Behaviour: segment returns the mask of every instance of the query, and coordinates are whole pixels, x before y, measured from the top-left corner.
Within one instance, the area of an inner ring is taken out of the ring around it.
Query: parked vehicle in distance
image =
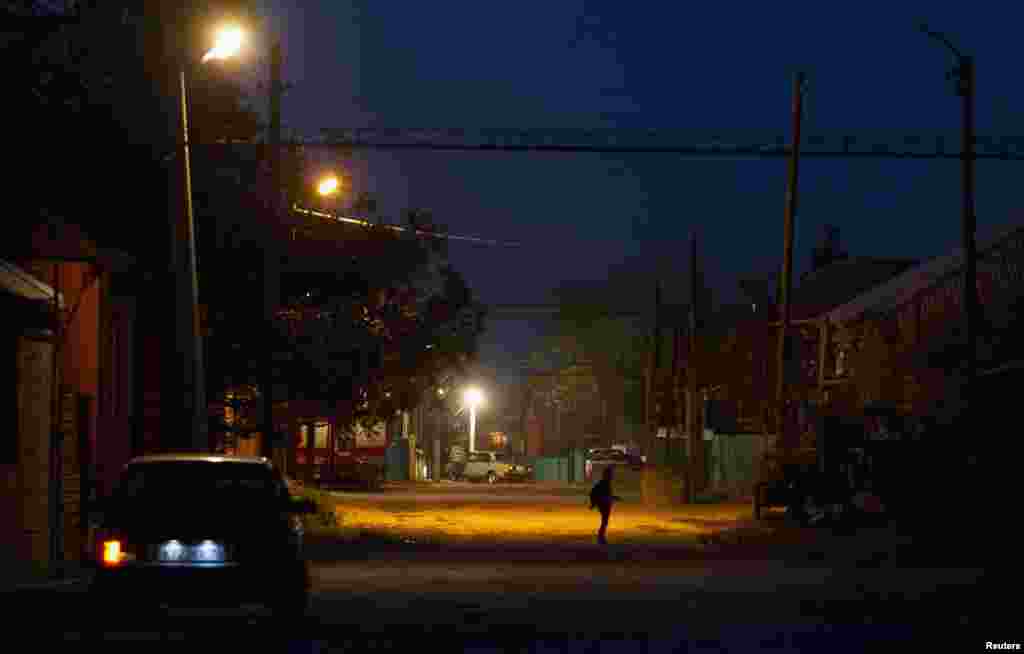
[[[384,471],[383,467],[367,458],[352,452],[343,451],[336,454],[333,470],[333,478],[325,485],[332,486],[357,486],[366,490],[374,490],[379,489],[384,479]]]
[[[611,464],[623,464],[635,466],[643,465],[642,457],[635,455],[631,455],[618,449],[605,448],[591,450],[587,456],[587,460],[594,463]]]
[[[463,475],[466,464],[467,453],[463,447],[456,445],[451,447],[449,457],[449,462],[446,467],[446,477],[452,481],[460,481],[465,477]]]
[[[301,617],[308,605],[310,575],[303,553],[304,529],[300,515],[316,513],[315,503],[291,495],[286,481],[269,460],[260,457],[171,454],[135,458],[126,465],[113,494],[102,500],[91,522],[96,529],[96,572],[89,591],[96,606],[121,607],[111,615],[114,620],[131,620],[123,611],[148,613],[164,605],[236,608],[250,602],[263,604],[282,617]]]
[[[588,480],[594,476],[594,465],[604,466],[609,465],[623,465],[628,466],[635,470],[641,469],[644,464],[644,460],[642,456],[629,454],[619,449],[611,448],[601,448],[591,450],[587,453],[585,463],[585,475]]]
[[[526,482],[534,480],[534,467],[532,461],[529,457],[521,456],[512,456],[512,467],[506,475],[506,481]]]
[[[462,476],[469,481],[486,481],[489,485],[506,479],[513,466],[511,455],[501,453],[476,451],[468,455],[466,465]]]

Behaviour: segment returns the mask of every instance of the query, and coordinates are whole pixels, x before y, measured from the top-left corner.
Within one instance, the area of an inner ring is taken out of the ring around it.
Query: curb
[[[6,588],[1,592],[20,592],[38,590],[51,590],[84,584],[88,583],[92,575],[81,575],[65,579],[55,579],[40,581],[12,584]]]

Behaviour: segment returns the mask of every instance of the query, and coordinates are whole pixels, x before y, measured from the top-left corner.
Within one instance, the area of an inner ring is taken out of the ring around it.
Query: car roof
[[[265,465],[272,468],[272,462],[265,457],[234,455],[218,455],[198,453],[175,453],[169,454],[148,455],[132,458],[127,465],[134,465],[154,463],[183,462],[226,463],[235,463]]]

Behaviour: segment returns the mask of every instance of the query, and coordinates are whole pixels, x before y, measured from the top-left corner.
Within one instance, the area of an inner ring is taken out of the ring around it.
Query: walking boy
[[[613,495],[611,485],[613,474],[613,468],[610,465],[603,470],[602,479],[595,484],[590,494],[590,501],[591,509],[597,508],[600,512],[601,516],[601,524],[597,536],[598,543],[603,545],[607,544],[606,537],[606,532],[613,502],[618,501],[622,501],[620,497]]]

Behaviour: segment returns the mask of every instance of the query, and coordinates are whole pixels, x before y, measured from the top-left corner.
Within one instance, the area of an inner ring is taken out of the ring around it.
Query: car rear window
[[[166,503],[197,502],[201,504],[218,504],[222,501],[245,499],[266,500],[270,501],[287,497],[287,489],[282,479],[265,465],[230,462],[201,462],[187,461],[132,464],[124,473],[114,493],[114,500],[118,503],[132,503],[141,502],[162,504]]]

